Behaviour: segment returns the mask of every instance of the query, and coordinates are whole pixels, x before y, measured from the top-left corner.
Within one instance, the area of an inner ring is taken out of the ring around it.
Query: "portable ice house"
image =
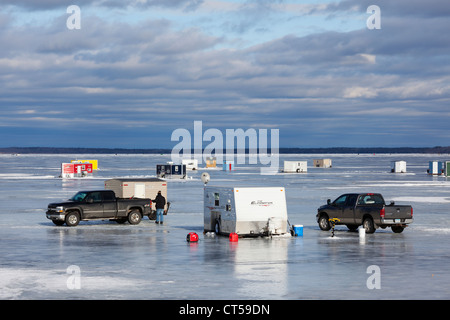
[[[313,162],[313,166],[316,167],[331,168],[332,166],[332,160],[330,159],[314,159]]]
[[[62,163],[61,166],[61,177],[64,178],[74,178],[83,177],[87,176],[93,172],[92,165],[91,163]]]
[[[429,169],[427,170],[428,174],[433,175],[441,175],[445,174],[445,164],[444,162],[436,161],[430,161],[429,164]]]
[[[445,176],[448,177],[450,176],[450,161],[446,161],[445,164]]]
[[[71,163],[91,163],[92,165],[92,169],[94,170],[98,170],[98,160],[71,160]]]
[[[182,164],[185,165],[186,165],[186,169],[191,170],[197,170],[198,168],[198,160],[196,159],[182,159]]]
[[[288,173],[298,173],[307,172],[307,161],[284,161],[284,168],[283,172]]]
[[[204,231],[227,235],[231,233],[236,233],[240,236],[280,235],[288,233],[287,228],[287,212],[285,191],[284,187],[219,187],[209,186],[204,188]]]
[[[406,161],[392,161],[391,164],[391,172],[396,173],[406,173]]]
[[[216,166],[216,157],[210,156],[212,157],[207,157],[206,160],[206,167],[209,168],[215,168]]]
[[[117,178],[115,179],[111,179],[104,181],[105,189],[114,191],[116,197],[121,198],[147,198],[154,200],[158,192],[161,191],[161,194],[165,197],[167,203],[167,181],[157,178],[140,178],[136,179],[130,178]],[[152,205],[152,210],[156,210],[154,202]]]
[[[156,175],[161,178],[179,178],[183,179],[187,177],[186,169],[186,165],[182,164],[178,164],[169,163],[165,164],[161,164],[156,166]]]
[[[232,160],[225,160],[223,163],[223,171],[233,171],[234,169],[234,161]]]

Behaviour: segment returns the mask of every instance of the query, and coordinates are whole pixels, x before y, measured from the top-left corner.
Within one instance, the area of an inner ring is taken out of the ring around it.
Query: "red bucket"
[[[194,232],[190,232],[187,236],[186,240],[189,242],[197,242],[198,240],[198,235]]]
[[[238,240],[238,234],[236,233],[230,233],[229,237],[229,241],[232,242],[237,242]]]

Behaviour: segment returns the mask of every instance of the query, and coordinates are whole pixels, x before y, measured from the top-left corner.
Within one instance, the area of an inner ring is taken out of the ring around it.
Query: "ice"
[[[146,218],[137,226],[106,221],[81,222],[77,227],[57,227],[44,216],[48,203],[67,199],[79,190],[104,189],[104,180],[119,177],[151,177],[155,175],[156,165],[170,160],[170,155],[60,155],[0,155],[0,242],[0,299],[288,299],[450,299],[450,250],[448,246],[450,230],[450,183],[448,178],[427,175],[428,161],[438,158],[450,159],[450,155],[326,154],[302,154],[280,155],[280,168],[285,160],[308,160],[308,173],[261,175],[259,165],[235,164],[235,171],[227,172],[217,169],[206,169],[211,177],[210,185],[282,186],[286,188],[289,223],[304,225],[303,237],[266,237],[229,242],[228,237],[203,235],[203,185],[200,176],[204,169],[189,172],[189,180],[168,180],[168,199],[172,206],[162,226]],[[386,228],[361,238],[357,232],[349,232],[345,226],[336,226],[334,238],[330,232],[321,231],[315,220],[316,208],[345,192],[379,192],[398,204],[411,204],[414,208],[414,222],[399,235]],[[98,159],[100,169],[90,178],[65,180],[58,178],[61,163],[76,159]],[[368,289],[368,267],[379,266],[381,274],[381,289]],[[390,173],[390,161],[399,159],[406,160],[408,174]],[[73,275],[68,273],[69,266],[79,266],[80,288],[70,288],[68,282]],[[312,168],[314,158],[332,158],[333,168]],[[197,243],[186,242],[188,232],[195,232],[200,236]]]

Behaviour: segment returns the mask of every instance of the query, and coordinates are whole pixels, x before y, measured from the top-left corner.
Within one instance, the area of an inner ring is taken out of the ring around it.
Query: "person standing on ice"
[[[166,202],[166,200],[164,196],[162,196],[161,191],[158,191],[158,193],[154,201],[155,202],[156,212],[156,223],[159,224],[163,224],[163,219],[164,209]]]

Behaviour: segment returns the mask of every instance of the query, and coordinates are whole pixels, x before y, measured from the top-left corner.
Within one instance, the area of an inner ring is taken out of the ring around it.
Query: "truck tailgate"
[[[410,206],[398,206],[395,205],[391,206],[385,206],[385,219],[411,219],[413,214],[412,207]]]

